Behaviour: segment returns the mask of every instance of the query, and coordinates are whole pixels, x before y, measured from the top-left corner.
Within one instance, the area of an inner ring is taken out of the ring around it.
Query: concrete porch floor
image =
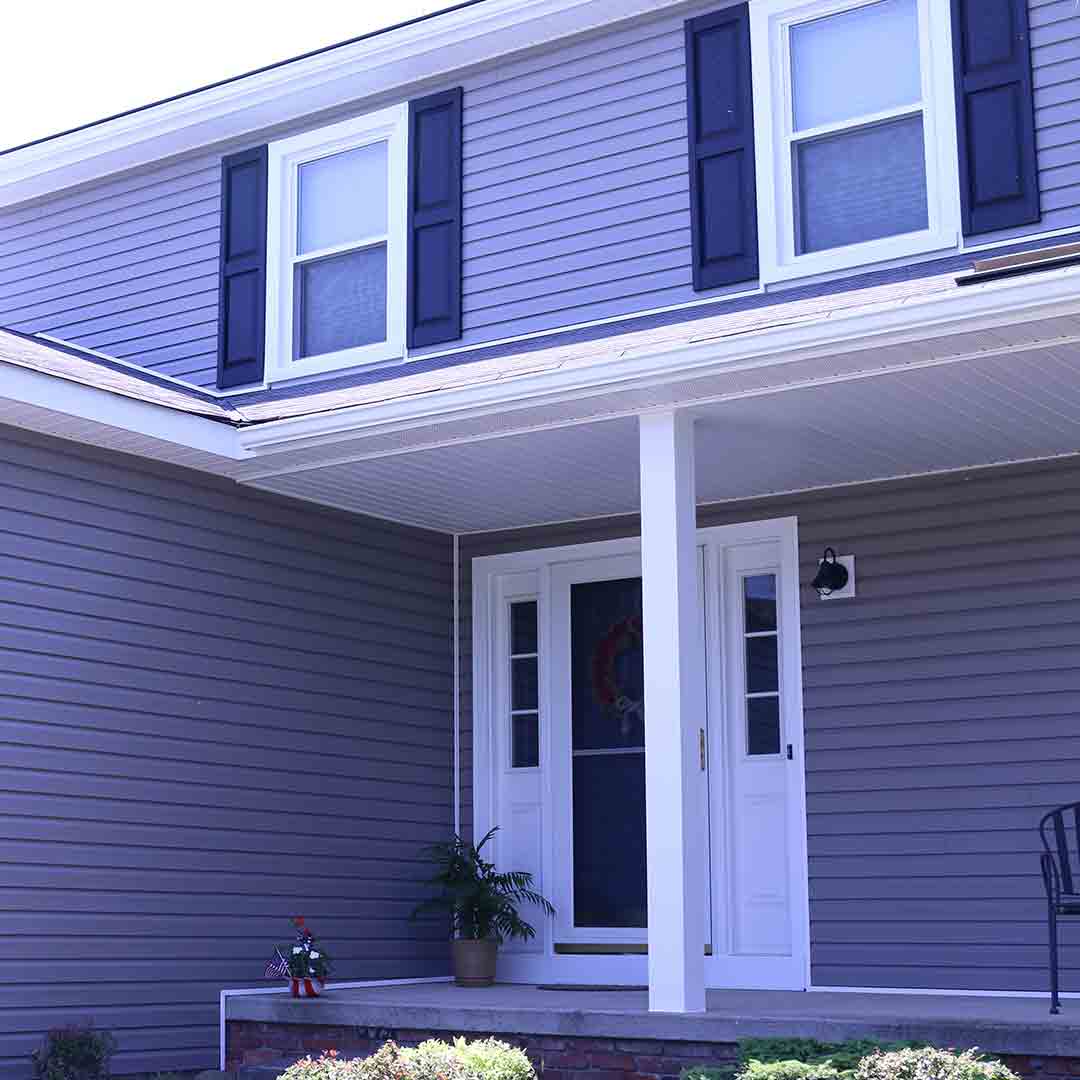
[[[942,1046],[973,1047],[1000,1054],[1080,1057],[1080,1000],[1066,1000],[1059,1016],[1050,1016],[1048,997],[999,997],[910,994],[710,990],[704,1014],[649,1013],[645,989],[546,989],[535,986],[501,984],[485,989],[462,989],[444,981],[395,987],[329,988],[318,1000],[296,1000],[281,994],[235,996],[226,999],[226,1020],[378,1029],[389,1039],[397,1031],[430,1030],[458,1034],[474,1032],[608,1038],[676,1040],[709,1043],[732,1042],[740,1038],[782,1036],[835,1041],[846,1039],[923,1040]]]

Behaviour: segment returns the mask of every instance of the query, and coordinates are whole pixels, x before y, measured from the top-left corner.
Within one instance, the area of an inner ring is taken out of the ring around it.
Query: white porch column
[[[668,412],[640,417],[641,531],[643,584],[647,878],[649,1003],[653,1011],[696,1012],[705,1009],[704,974],[704,824],[701,819],[699,731],[704,725],[705,697],[704,658],[700,637],[695,502],[693,420],[686,413]]]

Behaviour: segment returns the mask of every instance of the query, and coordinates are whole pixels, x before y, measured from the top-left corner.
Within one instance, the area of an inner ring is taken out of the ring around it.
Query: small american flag
[[[289,972],[288,963],[278,947],[276,948],[274,957],[269,960],[265,968],[264,977],[268,979],[275,978],[281,978],[287,976]]]

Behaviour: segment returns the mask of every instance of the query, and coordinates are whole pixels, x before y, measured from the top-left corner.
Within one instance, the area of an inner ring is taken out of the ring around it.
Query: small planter
[[[291,997],[296,998],[317,998],[325,987],[325,981],[312,977],[307,978],[301,977],[290,977],[285,980],[290,986]]]
[[[457,939],[453,941],[453,956],[456,985],[463,987],[482,987],[491,986],[495,981],[497,944],[494,940],[486,939],[479,940]]]

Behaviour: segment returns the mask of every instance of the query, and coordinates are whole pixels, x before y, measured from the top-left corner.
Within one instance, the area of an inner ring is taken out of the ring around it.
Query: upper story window
[[[270,378],[281,379],[402,357],[405,339],[405,246],[407,179],[405,152],[407,106],[399,106],[275,142],[269,145],[268,179],[267,312],[267,365]]]
[[[948,6],[943,0],[760,0],[751,5],[763,276],[768,280],[829,271],[952,246],[958,239],[958,206]]]

